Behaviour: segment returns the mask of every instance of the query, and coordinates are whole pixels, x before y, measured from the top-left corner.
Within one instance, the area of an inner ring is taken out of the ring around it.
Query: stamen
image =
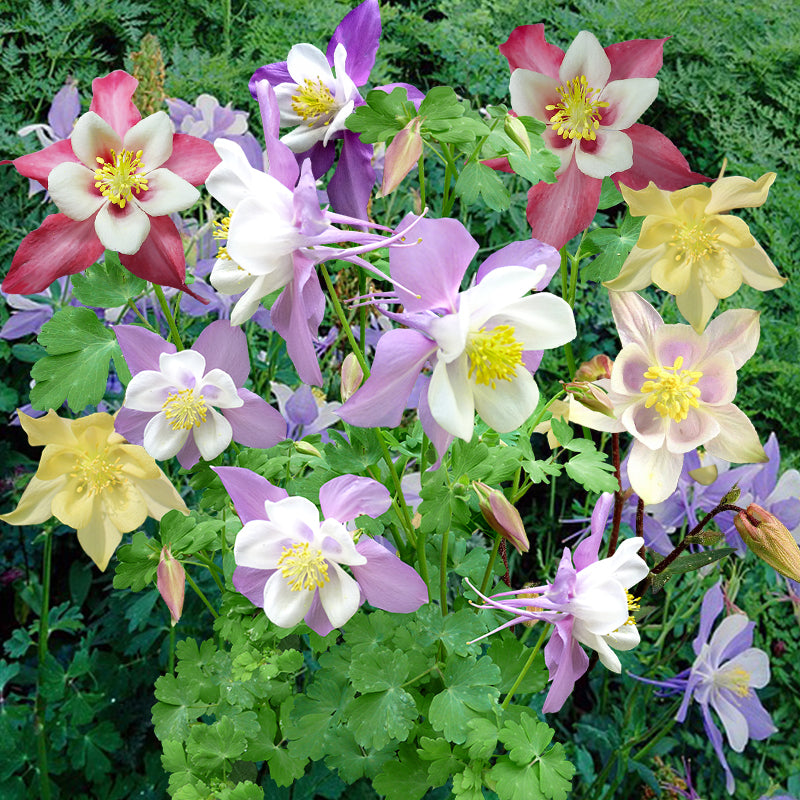
[[[227,241],[229,237],[229,229],[233,212],[232,210],[229,215],[225,217],[220,221],[213,220],[214,228],[212,232],[213,238],[218,241]],[[227,246],[219,245],[216,255],[216,259],[231,260],[230,256],[227,251]]]
[[[207,406],[203,395],[194,396],[194,390],[190,388],[182,390],[176,393],[170,393],[162,408],[164,409],[166,418],[170,423],[173,430],[188,429],[199,426],[206,421]]]
[[[309,551],[309,543],[298,543],[289,548],[284,548],[278,563],[282,575],[287,581],[292,591],[306,590],[311,591],[321,587],[330,580],[327,573],[328,569],[328,564],[319,550]]]
[[[523,344],[514,337],[514,327],[506,325],[500,325],[488,332],[483,327],[476,333],[470,334],[466,347],[466,351],[470,363],[468,376],[472,377],[474,373],[476,384],[490,385],[493,390],[498,380],[509,380],[516,375],[516,367],[522,365]]]
[[[641,390],[643,394],[650,394],[645,403],[647,408],[655,407],[656,411],[663,417],[669,417],[678,422],[687,418],[690,407],[698,408],[701,390],[694,385],[699,381],[703,373],[698,371],[682,370],[683,356],[678,356],[671,367],[655,365],[646,371],[643,377],[647,379],[642,385]]]
[[[76,493],[81,494],[85,492],[90,496],[121,484],[123,480],[120,476],[121,468],[120,458],[111,459],[109,455],[109,447],[98,453],[82,455],[77,458],[76,468],[69,476],[78,480],[78,485],[75,489]]]
[[[569,81],[563,86],[559,86],[557,91],[562,99],[559,103],[544,107],[548,110],[557,112],[550,118],[551,128],[565,139],[582,139],[595,140],[597,130],[600,124],[600,109],[609,106],[609,102],[593,100],[592,95],[599,90],[588,86],[586,75],[581,75]]]
[[[315,81],[308,78],[298,85],[298,93],[292,96],[292,108],[297,115],[306,122],[310,121],[321,122],[325,125],[329,125],[336,107],[336,103],[333,95],[320,77]]]
[[[726,688],[731,690],[740,697],[745,697],[749,696],[751,692],[750,685],[750,673],[739,667],[723,671],[715,676],[715,683],[722,688]]]
[[[95,188],[99,189],[102,195],[122,209],[132,198],[134,190],[138,196],[143,191],[148,191],[148,179],[142,174],[145,168],[141,161],[143,151],[139,150],[135,153],[123,149],[119,154],[111,150],[112,161],[109,163],[99,156],[95,159],[100,166],[94,170]]]

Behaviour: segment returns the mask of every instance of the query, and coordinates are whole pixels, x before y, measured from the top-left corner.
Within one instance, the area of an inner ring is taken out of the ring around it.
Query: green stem
[[[224,591],[224,586],[220,578],[220,573],[219,569],[212,559],[199,553],[195,555],[200,561],[209,571],[212,577],[220,590],[220,591]],[[222,535],[224,538],[225,532],[223,528]]]
[[[169,674],[175,674],[175,665],[176,625],[170,625],[169,632],[169,645],[168,668]]]
[[[447,562],[449,543],[449,530],[443,532],[442,537],[440,565],[440,604],[442,616],[446,616],[448,612],[447,595],[447,580],[448,576],[447,569]]]
[[[356,340],[353,334],[341,303],[333,285],[330,275],[325,264],[320,262],[319,268],[327,289],[336,314],[342,329],[362,369],[366,381],[370,374],[370,370],[363,353]]]
[[[359,312],[359,331],[360,335],[359,340],[362,353],[365,349],[367,317],[367,305],[361,305]],[[363,269],[358,269],[359,296],[365,295],[367,288],[367,276]]]
[[[154,293],[164,314],[171,332],[171,336],[176,347],[180,351],[184,349],[174,317],[167,301],[161,286],[157,284],[153,284]]]
[[[549,624],[544,624],[542,631],[525,664],[501,705],[501,709],[506,709],[509,705],[515,693],[521,684],[525,677],[541,647],[548,632]]]
[[[570,302],[570,290],[571,278],[567,268],[567,263],[570,258],[565,245],[561,249],[561,263],[560,267],[562,287],[562,296],[565,301]],[[564,350],[568,368],[570,380],[572,379],[576,371],[576,366],[571,342],[567,342],[564,346]],[[570,305],[574,305],[574,297]]]
[[[494,541],[492,550],[490,554],[490,558],[485,571],[480,590],[481,594],[485,594],[493,569],[496,558],[499,549],[501,538],[501,534],[497,533]]]
[[[425,184],[424,161],[424,156],[421,154],[418,164],[420,192],[420,199],[421,207],[424,211],[426,207],[426,189]]]
[[[52,531],[46,531],[44,544],[42,586],[42,600],[39,629],[37,693],[35,703],[35,723],[37,735],[38,762],[40,789],[42,800],[50,800],[51,796],[48,763],[46,723],[46,702],[42,696],[41,691],[42,676],[48,653],[50,591],[53,537]]]
[[[185,571],[185,575],[186,581],[206,606],[215,619],[218,617],[218,614],[206,597],[191,577],[187,571]]]

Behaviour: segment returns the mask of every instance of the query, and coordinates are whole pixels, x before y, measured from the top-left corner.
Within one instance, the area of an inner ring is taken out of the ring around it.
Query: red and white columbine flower
[[[29,294],[41,291],[60,276],[79,272],[94,263],[106,249],[117,251],[125,268],[151,282],[186,290],[182,239],[168,214],[190,208],[200,196],[195,186],[202,183],[219,160],[210,143],[184,134],[173,134],[169,118],[163,111],[143,119],[131,99],[139,81],[121,70],[94,80],[91,110],[79,118],[70,138],[13,161],[16,170],[46,186],[60,213],[48,216],[41,227],[27,236],[18,249],[2,288],[5,292]]]
[[[685,454],[702,445],[710,455],[738,463],[764,462],[768,460],[754,427],[746,415],[732,403],[737,389],[737,371],[755,352],[759,336],[758,312],[747,310],[729,310],[715,318],[701,335],[684,324],[665,324],[656,310],[636,293],[610,293],[611,307],[623,347],[615,359],[610,379],[602,379],[596,383],[607,391],[615,413],[614,419],[591,410],[570,398],[570,422],[609,432],[629,432],[635,439],[628,461],[628,474],[633,490],[648,504],[661,503],[676,489]]]
[[[544,25],[519,26],[500,48],[511,68],[510,91],[512,108],[516,113],[533,117],[549,125],[543,136],[548,147],[562,161],[554,185],[541,182],[530,189],[527,214],[533,237],[559,248],[590,224],[597,210],[603,177],[608,177],[638,190],[652,181],[662,189],[674,190],[706,179],[701,175],[690,171],[687,162],[671,141],[654,129],[635,122],[657,96],[658,82],[654,77],[662,65],[663,40],[632,40],[603,48],[593,33],[581,31],[566,52],[544,40]]]

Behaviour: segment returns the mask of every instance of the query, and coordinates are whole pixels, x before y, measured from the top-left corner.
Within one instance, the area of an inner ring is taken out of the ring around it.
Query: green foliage
[[[136,298],[144,292],[147,282],[122,267],[117,254],[107,250],[103,264],[94,264],[82,273],[75,275],[72,279],[74,296],[84,305],[105,308],[116,308]]]

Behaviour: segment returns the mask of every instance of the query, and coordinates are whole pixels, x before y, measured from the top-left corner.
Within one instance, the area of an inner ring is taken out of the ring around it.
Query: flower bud
[[[379,196],[385,196],[392,193],[418,162],[422,154],[422,139],[420,133],[422,119],[417,117],[412,120],[399,132],[395,136],[386,149],[382,184]]]
[[[530,158],[532,152],[528,132],[523,123],[515,116],[511,114],[507,114],[504,121],[504,130],[507,136],[524,151],[526,155]]]
[[[527,552],[530,546],[520,514],[502,492],[478,481],[473,481],[472,485],[478,496],[481,512],[488,525],[507,540],[521,553]]]
[[[345,358],[342,364],[341,371],[341,380],[340,389],[342,402],[346,402],[351,397],[360,386],[364,377],[362,368],[357,358],[354,353],[349,353]]]
[[[309,443],[301,440],[294,443],[294,447],[296,451],[304,455],[308,455],[322,458],[322,455],[319,450]]]
[[[615,414],[613,406],[605,392],[599,387],[592,383],[586,382],[573,382],[563,384],[564,390],[569,394],[573,396],[577,402],[591,410],[605,415],[614,418]]]
[[[159,592],[170,610],[173,626],[177,623],[181,615],[185,596],[185,572],[181,563],[172,557],[169,547],[165,545],[162,549],[157,572],[157,587]]]
[[[745,511],[740,511],[734,518],[735,527],[750,550],[781,574],[796,581],[800,581],[800,548],[787,528],[774,516],[756,504],[750,504]],[[758,521],[755,526],[748,517]]]
[[[594,381],[603,378],[610,378],[613,365],[612,359],[608,356],[604,354],[598,354],[588,361],[581,364],[575,373],[574,380],[578,382],[589,381]]]

